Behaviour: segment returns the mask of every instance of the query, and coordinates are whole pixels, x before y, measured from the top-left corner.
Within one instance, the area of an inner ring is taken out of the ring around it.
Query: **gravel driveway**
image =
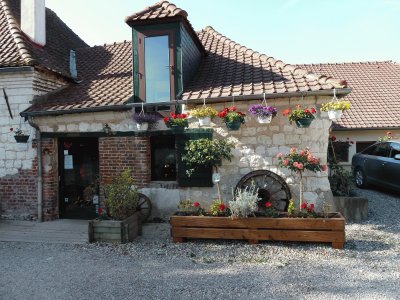
[[[114,246],[97,244],[75,245],[24,243],[0,243],[0,299],[269,299],[400,299],[400,196],[370,190],[357,190],[358,194],[369,198],[370,215],[367,222],[360,224],[349,224],[346,228],[347,242],[344,250],[334,250],[327,244],[304,244],[267,242],[256,245],[249,245],[243,242],[195,241],[183,244],[170,243],[168,224],[151,224],[146,226],[145,235],[133,243],[120,246]]]

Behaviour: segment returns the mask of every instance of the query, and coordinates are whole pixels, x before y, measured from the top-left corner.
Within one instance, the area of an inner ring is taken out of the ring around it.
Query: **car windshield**
[[[372,155],[376,156],[387,157],[389,152],[389,144],[387,143],[378,143],[380,144],[375,144],[369,147],[362,152],[363,154]]]
[[[396,156],[394,155],[400,154],[400,144],[398,143],[394,143],[392,142],[390,146],[391,148],[390,157],[393,158]]]

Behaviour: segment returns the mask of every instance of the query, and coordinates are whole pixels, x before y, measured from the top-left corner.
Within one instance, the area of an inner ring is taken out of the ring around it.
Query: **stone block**
[[[254,137],[256,134],[256,127],[246,127],[242,129],[242,136],[249,136]]]
[[[265,146],[257,146],[255,150],[255,153],[259,155],[264,155],[266,153],[266,149]]]
[[[258,144],[267,145],[265,146],[272,145],[272,138],[269,136],[263,135],[261,135],[257,137],[257,140]]]
[[[273,138],[272,138],[274,146],[275,145],[285,145],[285,134],[281,133],[277,133],[279,134],[273,134]]]
[[[247,167],[249,166],[249,162],[247,157],[241,157],[238,163],[238,166],[241,167]]]

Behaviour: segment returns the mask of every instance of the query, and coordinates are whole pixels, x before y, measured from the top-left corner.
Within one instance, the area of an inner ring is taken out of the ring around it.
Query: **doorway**
[[[99,165],[99,161],[98,138],[60,138],[58,147],[59,151],[59,212],[60,218],[71,219],[92,219],[96,217],[96,209],[99,203],[99,189],[98,185]]]

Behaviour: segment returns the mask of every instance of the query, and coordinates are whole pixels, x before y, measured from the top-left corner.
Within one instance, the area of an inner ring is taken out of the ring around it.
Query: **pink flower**
[[[299,154],[300,156],[304,156],[305,152],[304,151],[300,151]]]
[[[290,154],[292,154],[296,153],[296,148],[291,148],[290,150]]]
[[[301,163],[300,162],[297,166],[299,170],[302,170],[304,167],[305,166]]]
[[[276,156],[278,158],[280,158],[284,155],[282,153],[278,153]]]
[[[312,162],[314,159],[312,155],[310,153],[307,158],[308,163],[309,162]]]
[[[327,170],[327,166],[326,165],[322,165],[322,171],[326,172],[325,171]]]
[[[289,160],[288,159],[284,159],[286,160],[283,160],[282,164],[285,166],[287,166],[289,164]]]
[[[294,167],[298,167],[298,162],[294,162],[293,165]]]

